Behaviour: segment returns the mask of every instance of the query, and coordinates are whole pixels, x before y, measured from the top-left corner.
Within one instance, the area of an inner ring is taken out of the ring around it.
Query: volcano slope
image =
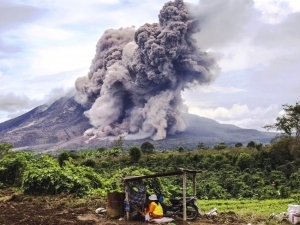
[[[84,131],[91,128],[88,118],[84,114],[85,109],[75,101],[73,97],[64,97],[54,102],[51,106],[42,105],[16,118],[7,121],[0,124],[0,142],[11,142],[17,150],[24,150],[29,149],[41,152],[68,149],[77,150],[91,148],[93,149],[101,147],[110,147],[116,137],[88,140],[90,137],[83,136]],[[156,150],[169,149],[176,149],[181,146],[187,149],[196,149],[199,142],[203,142],[206,146],[211,146],[217,143],[224,142],[229,145],[239,142],[247,144],[248,142],[253,141],[260,143],[269,143],[271,139],[275,136],[272,132],[262,132],[252,129],[243,129],[233,125],[227,124],[221,124],[211,119],[206,118],[182,112],[181,116],[187,127],[185,131],[176,133],[172,135],[168,135],[166,139],[155,141],[151,139],[125,140],[124,145],[128,148],[133,145],[139,146],[146,141],[152,142]]]

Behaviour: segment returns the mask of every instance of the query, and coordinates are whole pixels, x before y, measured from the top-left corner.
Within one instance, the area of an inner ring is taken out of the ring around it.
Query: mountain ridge
[[[84,131],[92,127],[89,122],[88,118],[84,116],[85,108],[75,101],[73,97],[63,97],[49,106],[45,105],[38,106],[30,111],[10,120],[0,123],[0,142],[11,142],[16,150],[35,150],[40,152],[59,151],[65,149],[75,150],[91,148],[93,149],[101,147],[110,147],[113,141],[117,137],[112,137],[97,139],[93,139],[83,136]],[[254,129],[244,129],[231,124],[223,124],[211,119],[187,113],[182,113],[182,117],[187,125],[187,129],[183,132],[177,133],[172,135],[168,135],[166,139],[155,141],[151,139],[129,140],[124,140],[124,145],[128,148],[133,145],[140,146],[143,142],[148,141],[154,144],[155,148],[159,150],[170,149],[181,147],[188,149],[196,148],[198,143],[202,142],[208,146],[212,146],[217,143],[224,142],[230,145],[238,142],[245,143],[252,141],[263,143],[269,143],[271,139],[275,136],[274,133],[258,131]]]

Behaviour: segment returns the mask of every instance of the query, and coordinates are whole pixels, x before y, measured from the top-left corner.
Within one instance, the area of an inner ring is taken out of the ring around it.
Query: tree
[[[65,166],[64,165],[64,161],[68,160],[69,158],[70,157],[68,152],[66,151],[63,152],[58,155],[58,162],[61,167]]]
[[[113,148],[118,149],[124,151],[123,147],[124,143],[124,136],[118,136],[118,138],[113,141]]]
[[[205,146],[204,142],[199,142],[197,146],[198,150],[204,150],[210,148],[206,146]]]
[[[154,152],[154,145],[152,143],[148,142],[144,142],[141,146],[141,151],[146,154],[149,154]]]
[[[239,148],[243,146],[243,144],[239,142],[234,145],[236,146],[234,147]]]
[[[266,125],[262,128],[268,129],[266,130],[275,129],[278,131],[283,131],[286,135],[290,136],[295,135],[296,140],[298,146],[300,142],[300,102],[295,102],[297,103],[293,106],[294,105],[289,105],[287,104],[283,105],[283,109],[285,113],[285,114],[281,116],[276,118],[276,122],[274,124],[270,125]]]
[[[256,143],[254,141],[250,141],[247,145],[247,148],[255,148],[256,147]]]
[[[261,149],[262,151],[263,144],[261,143],[257,144],[256,144],[255,148],[260,151]]]
[[[218,143],[218,144],[214,146],[214,149],[218,150],[222,150],[227,148],[228,147],[223,141],[222,143]]]
[[[130,148],[129,152],[130,156],[133,161],[138,162],[141,157],[141,149],[139,147],[135,146],[134,146]]]
[[[179,147],[178,150],[178,152],[184,152],[185,151],[183,147]]]
[[[292,138],[284,138],[274,143],[273,143],[270,149],[269,153],[271,161],[272,164],[274,168],[277,166],[285,164],[286,162],[293,161],[294,158],[292,154],[292,142],[290,139]]]
[[[3,158],[4,155],[8,154],[11,150],[13,146],[11,143],[3,142],[5,143],[0,143],[0,159]]]

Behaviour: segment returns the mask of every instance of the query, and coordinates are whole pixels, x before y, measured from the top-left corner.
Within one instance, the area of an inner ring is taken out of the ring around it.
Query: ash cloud
[[[186,126],[180,115],[180,110],[184,108],[181,92],[190,86],[206,84],[214,79],[218,71],[218,67],[213,57],[199,49],[193,35],[198,31],[199,21],[189,13],[188,9],[182,0],[175,0],[165,4],[158,15],[159,23],[146,24],[135,30],[134,27],[107,30],[97,43],[96,53],[87,76],[78,78],[75,85],[77,91],[76,100],[88,109],[85,113],[93,127],[85,132],[85,135],[100,137],[124,135],[130,139],[150,137],[154,140],[166,139],[167,134],[173,134],[184,130]]]

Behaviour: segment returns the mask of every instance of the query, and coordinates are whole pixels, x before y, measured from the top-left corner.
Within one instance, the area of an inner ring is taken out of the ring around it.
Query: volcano
[[[22,115],[13,119],[4,122],[0,124],[0,142],[11,142],[16,150],[33,150],[39,152],[43,152],[67,150],[94,149],[101,147],[110,147],[117,137],[109,137],[100,139],[83,136],[84,132],[91,127],[89,120],[84,114],[85,108],[74,100],[74,97],[63,97],[49,106],[45,105],[41,105]],[[152,143],[157,150],[170,149],[175,149],[182,146],[186,149],[196,149],[199,142],[203,142],[206,146],[212,146],[218,143],[224,142],[229,145],[233,145],[238,142],[246,144],[252,141],[260,143],[269,143],[271,139],[275,136],[272,132],[263,132],[252,129],[245,129],[229,124],[221,124],[211,119],[206,118],[191,114],[183,113],[181,118],[186,122],[187,127],[185,131],[169,135],[165,139],[155,141],[150,138],[134,140],[124,140],[124,145],[128,148],[133,145],[140,146],[143,142],[148,141]]]

